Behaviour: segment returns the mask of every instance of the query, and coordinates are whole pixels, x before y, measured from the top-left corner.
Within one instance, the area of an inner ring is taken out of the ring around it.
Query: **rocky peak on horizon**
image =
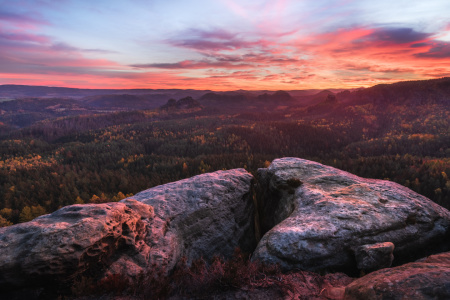
[[[166,104],[160,107],[161,110],[165,110],[178,109],[176,110],[185,109],[193,109],[200,108],[202,107],[200,103],[191,97],[187,96],[178,100],[178,101],[174,99],[169,99]]]
[[[289,102],[294,100],[294,99],[288,92],[279,90],[281,91],[277,91],[272,94],[265,93],[257,96],[257,99],[261,101],[274,101],[282,103],[283,102]]]

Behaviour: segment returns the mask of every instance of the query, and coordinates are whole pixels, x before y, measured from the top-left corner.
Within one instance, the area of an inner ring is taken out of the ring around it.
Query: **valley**
[[[9,100],[0,102],[0,225],[4,226],[30,220],[39,215],[52,212],[64,206],[76,203],[100,203],[120,200],[147,188],[208,172],[225,169],[244,168],[253,174],[277,157],[299,157],[323,163],[366,178],[388,179],[401,184],[429,198],[446,208],[450,207],[450,78],[432,80],[406,82],[348,91],[248,91],[220,92],[185,90],[80,90],[12,86],[0,86],[0,95]]]

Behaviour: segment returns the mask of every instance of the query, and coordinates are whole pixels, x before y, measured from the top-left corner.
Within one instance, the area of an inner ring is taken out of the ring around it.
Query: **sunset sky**
[[[279,0],[261,1],[239,0],[12,0],[0,0],[0,84],[18,84],[60,86],[86,88],[183,88],[221,90],[249,89],[288,90],[318,88],[353,88],[406,80],[427,79],[450,76],[450,0]]]

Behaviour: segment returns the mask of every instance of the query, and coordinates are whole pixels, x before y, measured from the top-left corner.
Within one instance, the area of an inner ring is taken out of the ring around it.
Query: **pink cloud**
[[[49,25],[49,22],[36,13],[18,14],[11,12],[5,11],[0,8],[0,22],[6,23],[5,22],[14,24],[16,27],[23,28],[33,28],[39,25]]]
[[[42,35],[36,35],[18,32],[0,32],[0,42],[3,41],[8,41],[30,43],[48,43],[51,41],[49,37]]]
[[[80,49],[61,42],[54,42],[51,37],[24,32],[23,30],[12,30],[8,31],[2,30],[0,33],[0,61],[3,72],[34,74],[88,74],[98,72],[102,70],[121,69],[126,69],[126,68],[112,61],[104,59],[92,59],[85,56],[85,53],[96,51],[103,51],[98,49]]]

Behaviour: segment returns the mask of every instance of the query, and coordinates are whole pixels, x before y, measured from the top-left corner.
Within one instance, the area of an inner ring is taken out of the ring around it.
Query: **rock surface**
[[[354,281],[346,287],[344,297],[345,300],[369,299],[450,299],[450,252],[434,255],[420,262],[409,263],[398,267],[379,270]]]
[[[195,176],[191,178],[159,186],[140,192],[131,198],[154,207],[155,217],[149,242],[152,246],[151,261],[156,262],[160,265],[167,265],[170,270],[182,255],[187,257],[188,263],[197,258],[211,259],[215,255],[220,254],[226,257],[231,257],[236,247],[248,252],[253,251],[256,246],[254,218],[255,210],[251,192],[253,176],[243,169],[226,170]]]
[[[188,262],[201,257],[208,259],[216,255],[230,257],[236,246],[251,252],[256,246],[254,230],[254,205],[251,193],[252,175],[241,169],[206,174],[148,189],[118,203],[75,205],[65,207],[51,214],[39,217],[33,221],[12,226],[0,228],[0,291],[37,286],[56,286],[68,283],[79,275],[100,279],[112,274],[120,274],[132,279],[142,272],[156,268],[164,272],[170,271],[183,256],[187,256]]]
[[[366,271],[372,271],[384,268],[390,267],[392,264],[394,258],[393,253],[395,247],[393,243],[389,242],[374,244],[364,245],[357,248],[355,252],[356,260],[358,269]]]
[[[254,177],[243,169],[213,172],[148,189],[118,203],[72,205],[26,223],[0,228],[0,298],[11,290],[19,289],[32,294],[44,287],[66,287],[77,277],[83,276],[100,279],[112,274],[120,274],[130,279],[136,278],[138,274],[156,269],[166,273],[171,271],[183,256],[189,263],[198,258],[211,259],[217,254],[229,259],[237,246],[248,253],[254,250],[252,259],[270,263],[279,263],[283,269],[319,270],[370,271],[392,264],[392,254],[396,265],[426,256],[431,251],[440,251],[450,248],[450,212],[406,188],[392,182],[362,178],[318,163],[296,158],[276,159],[267,169],[260,169],[256,187],[257,195],[256,206],[253,199]],[[357,299],[402,298],[427,299],[433,296],[450,299],[450,252],[394,268],[376,271],[343,288],[353,280],[340,273],[324,277],[306,270],[263,279],[255,298],[270,290],[273,296],[287,290],[292,297],[307,295],[312,299],[343,299]],[[258,222],[264,235],[256,248],[256,229]],[[240,293],[226,291],[224,295],[229,298]]]
[[[100,266],[106,266],[117,263],[125,257],[129,264],[133,262],[137,265],[146,260],[150,247],[144,243],[148,228],[148,224],[153,217],[153,207],[131,200],[120,203],[74,205],[65,207],[51,214],[39,217],[32,221],[8,227],[0,228],[0,290],[7,290],[21,287],[38,286],[42,284],[61,283],[68,281],[80,274],[98,270]]]
[[[369,244],[390,242],[395,245],[394,262],[410,261],[426,255],[429,250],[449,247],[450,219],[450,212],[422,196],[396,183],[381,180],[365,179],[337,169],[314,162],[297,158],[284,158],[274,160],[268,169],[259,169],[258,205],[263,233],[267,231],[259,243],[252,259],[270,263],[279,263],[283,269],[287,270],[296,268],[310,270],[335,269],[349,271],[356,271],[355,251],[358,247]]]

